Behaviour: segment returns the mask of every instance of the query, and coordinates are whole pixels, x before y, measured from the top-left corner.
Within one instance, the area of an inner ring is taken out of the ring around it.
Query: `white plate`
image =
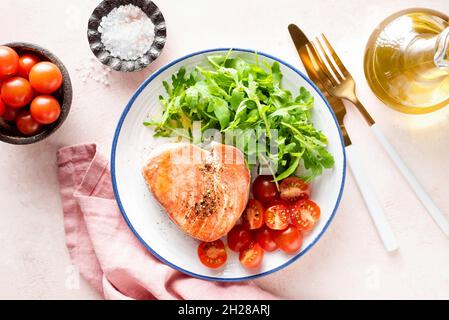
[[[297,255],[288,255],[279,251],[266,254],[260,269],[253,272],[242,267],[238,260],[238,254],[228,251],[228,261],[223,269],[215,270],[204,267],[197,257],[197,241],[183,234],[160,207],[152,197],[141,174],[141,167],[151,151],[157,146],[161,145],[165,141],[153,137],[153,130],[141,124],[150,117],[160,116],[162,110],[158,99],[159,95],[165,95],[162,80],[170,81],[172,75],[183,65],[189,70],[200,64],[204,64],[207,56],[211,54],[226,54],[229,48],[202,51],[183,57],[161,68],[145,81],[134,94],[127,105],[118,123],[113,142],[111,161],[112,180],[116,199],[125,220],[138,239],[158,258],[174,268],[193,276],[208,280],[229,281],[241,281],[269,274],[285,267],[300,257],[312,247],[326,230],[336,211],[342,194],[345,177],[345,160],[344,145],[335,116],[327,102],[320,92],[307,77],[290,65],[272,56],[258,52],[259,58],[263,57],[270,64],[277,60],[280,64],[283,75],[283,87],[297,93],[300,86],[303,86],[315,96],[315,106],[313,112],[313,124],[328,136],[330,153],[334,156],[335,166],[333,170],[326,170],[323,175],[313,182],[311,198],[320,205],[322,214],[318,224],[304,239],[302,250]],[[233,49],[232,55],[254,61],[254,50]]]

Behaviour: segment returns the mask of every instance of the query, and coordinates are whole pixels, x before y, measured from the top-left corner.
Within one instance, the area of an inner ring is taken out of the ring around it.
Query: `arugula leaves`
[[[314,98],[303,86],[299,90],[299,94],[295,97],[281,86],[282,76],[279,63],[275,62],[271,65],[265,62],[261,65],[256,57],[254,64],[239,57],[231,57],[231,51],[226,55],[212,55],[208,57],[209,68],[198,67],[189,73],[183,66],[172,77],[171,84],[164,82],[168,97],[159,96],[163,109],[161,120],[145,122],[146,126],[155,127],[155,136],[169,137],[174,136],[186,136],[192,141],[193,122],[200,121],[202,133],[208,129],[217,129],[224,133],[232,131],[237,133],[231,142],[244,153],[247,159],[252,158],[264,165],[268,164],[276,182],[296,173],[299,167],[306,168],[301,173],[306,180],[310,180],[322,173],[323,169],[333,168],[334,159],[327,149],[327,137],[313,126],[310,113],[314,104]],[[270,146],[276,145],[276,152],[271,152]]]

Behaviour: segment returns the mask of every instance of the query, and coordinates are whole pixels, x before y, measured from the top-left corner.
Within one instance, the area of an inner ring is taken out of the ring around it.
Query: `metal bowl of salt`
[[[165,20],[160,10],[152,1],[146,0],[103,0],[95,9],[89,19],[87,35],[91,50],[101,63],[117,71],[126,72],[130,72],[142,70],[158,58],[164,48],[167,34]]]

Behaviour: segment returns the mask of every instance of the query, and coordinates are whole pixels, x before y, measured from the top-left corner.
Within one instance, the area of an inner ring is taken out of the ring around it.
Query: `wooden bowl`
[[[69,75],[67,70],[61,61],[56,56],[46,49],[35,44],[20,42],[6,43],[5,45],[14,49],[19,55],[19,56],[25,53],[31,53],[36,55],[43,61],[49,61],[58,66],[63,76],[63,83],[59,89],[54,93],[52,94],[59,102],[61,106],[61,113],[57,121],[49,125],[45,125],[40,133],[30,136],[26,136],[19,132],[13,123],[6,122],[0,117],[0,140],[7,143],[19,145],[30,144],[43,140],[55,132],[62,124],[66,119],[70,111],[72,99],[72,87]]]

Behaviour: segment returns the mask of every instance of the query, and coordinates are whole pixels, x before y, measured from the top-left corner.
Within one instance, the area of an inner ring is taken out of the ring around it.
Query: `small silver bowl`
[[[87,35],[91,50],[101,63],[117,71],[126,72],[130,72],[142,70],[159,57],[165,45],[167,34],[165,20],[160,10],[152,1],[146,0],[104,0],[95,8],[88,22],[88,28]],[[124,60],[113,56],[105,48],[101,40],[101,35],[98,28],[103,17],[108,15],[114,8],[130,4],[134,5],[140,8],[151,20],[155,27],[154,29],[155,37],[151,46],[144,55],[136,60]]]

